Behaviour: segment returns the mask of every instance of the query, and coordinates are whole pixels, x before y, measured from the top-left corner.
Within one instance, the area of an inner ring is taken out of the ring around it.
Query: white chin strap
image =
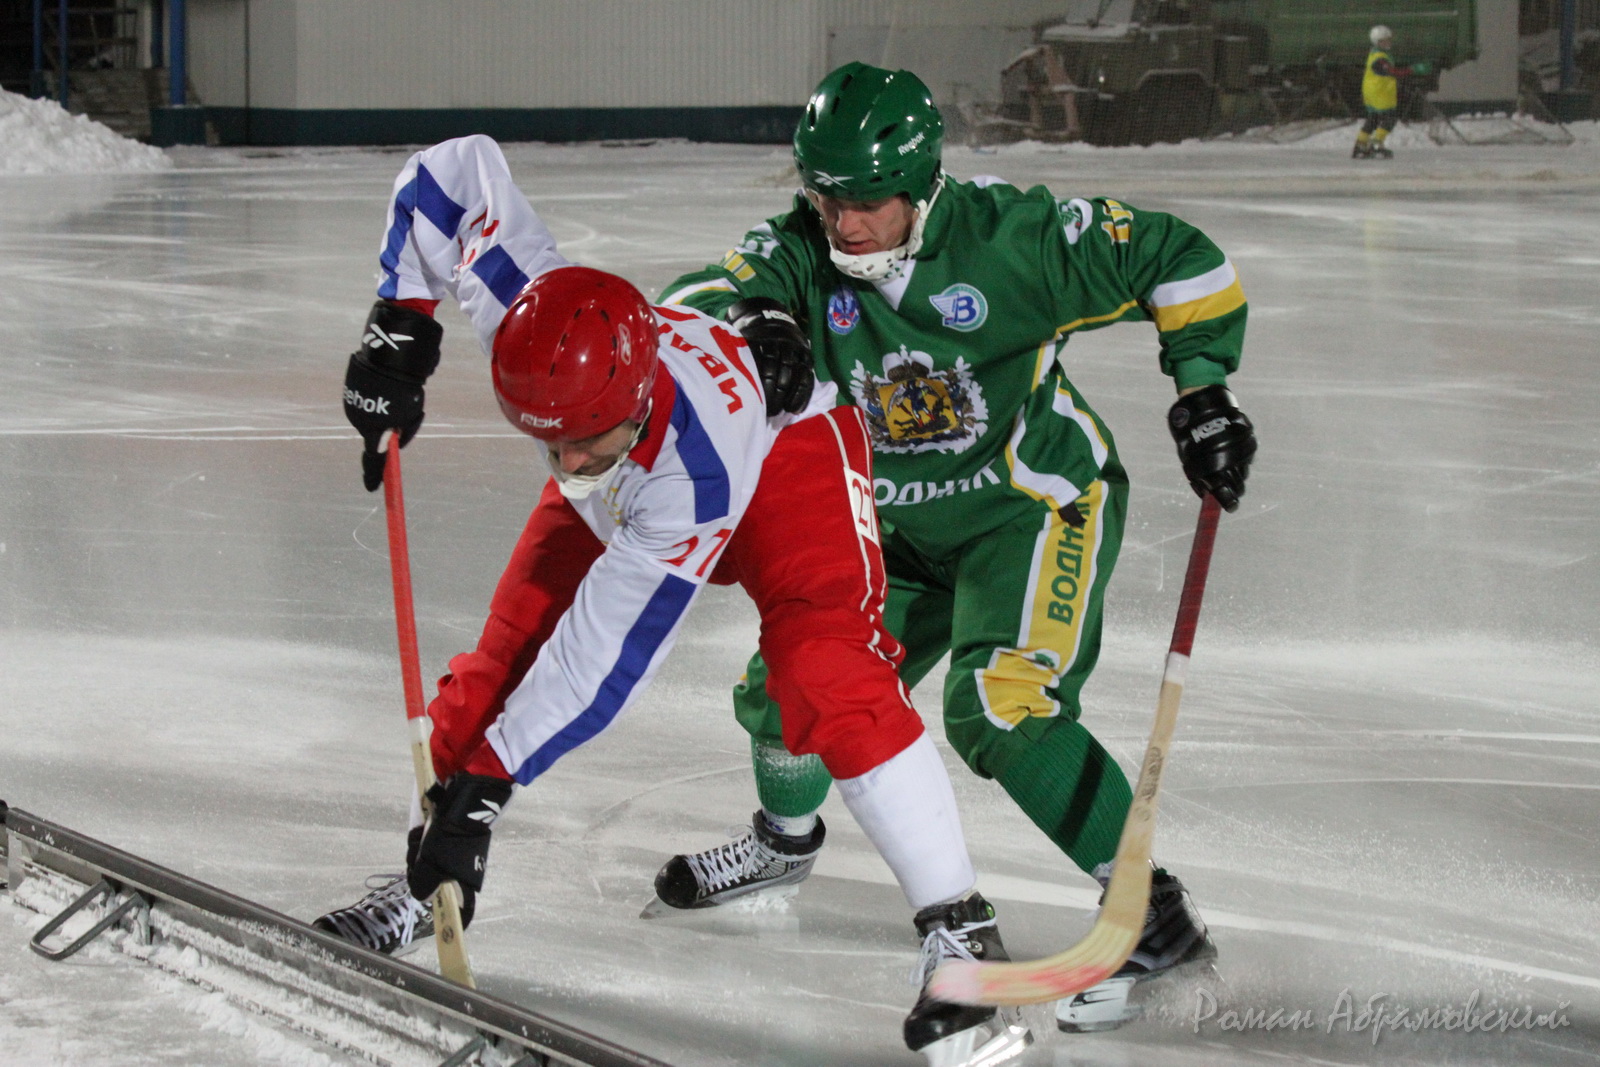
[[[562,495],[568,500],[582,500],[602,489],[614,481],[629,453],[641,438],[648,420],[648,414],[645,420],[640,422],[627,446],[612,465],[599,474],[587,475],[568,473],[561,469],[559,454],[546,447],[545,454],[547,463]]]
[[[563,496],[570,500],[583,500],[596,491],[603,488],[613,480],[621,466],[621,458],[603,473],[596,475],[582,475],[566,473],[560,469],[559,459],[547,451],[547,457],[551,471]]]
[[[872,282],[883,280],[895,274],[901,263],[912,258],[921,247],[926,220],[943,187],[944,179],[942,175],[935,181],[931,196],[916,203],[916,216],[905,243],[894,249],[860,255],[844,254],[833,247],[830,238],[830,258],[837,268],[851,277]]]

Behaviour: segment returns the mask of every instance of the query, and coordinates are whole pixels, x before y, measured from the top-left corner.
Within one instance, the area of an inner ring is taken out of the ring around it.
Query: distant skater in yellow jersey
[[[1384,144],[1398,117],[1398,78],[1410,74],[1412,69],[1396,67],[1390,54],[1393,43],[1393,33],[1387,26],[1373,26],[1369,34],[1371,49],[1367,58],[1362,83],[1362,95],[1366,110],[1366,117],[1358,133],[1351,157],[1358,159],[1378,158],[1391,159],[1394,153]]]

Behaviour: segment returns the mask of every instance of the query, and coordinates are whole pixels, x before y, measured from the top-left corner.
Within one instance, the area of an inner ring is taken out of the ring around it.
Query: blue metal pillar
[[[169,104],[173,107],[183,107],[186,103],[187,59],[186,10],[185,0],[167,0],[169,15]]]
[[[165,0],[168,19],[167,49],[168,53],[169,106],[151,109],[151,143],[163,147],[178,145],[202,145],[206,143],[206,112],[203,107],[188,105],[187,100],[187,24],[185,0]]]

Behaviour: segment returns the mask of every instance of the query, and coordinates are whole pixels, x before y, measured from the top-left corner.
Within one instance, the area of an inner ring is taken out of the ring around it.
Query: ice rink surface
[[[1222,984],[1168,990],[1140,1021],[1108,1035],[1059,1035],[1042,1012],[1026,1064],[1582,1064],[1600,1060],[1600,144],[1467,149],[1405,144],[1393,163],[1352,163],[1344,133],[1299,146],[1214,143],[1146,149],[949,149],[948,169],[1175,212],[1205,229],[1236,262],[1252,307],[1245,363],[1232,382],[1262,441],[1246,500],[1223,524],[1160,812],[1156,855],[1187,882],[1220,947]],[[0,790],[9,803],[304,919],[355,899],[367,874],[398,867],[409,777],[380,499],[360,489],[357,441],[338,407],[342,370],[371,302],[385,203],[402,151],[187,151],[164,174],[0,177]],[[653,689],[619,725],[525,790],[498,829],[488,888],[469,938],[483,989],[685,1065],[918,1064],[899,1041],[916,947],[904,900],[835,797],[818,872],[787,907],[642,922],[653,873],[671,852],[710,846],[755,806],[745,743],[726,696],[753,645],[754,614],[737,590],[711,590]],[[793,185],[782,148],[659,145],[509,146],[514,172],[572,259],[626,275],[653,296],[678,273],[721,257],[749,225],[786,208]],[[1115,431],[1135,488],[1100,667],[1085,693],[1086,720],[1131,774],[1143,749],[1197,504],[1182,480],[1161,418],[1173,394],[1156,367],[1154,327],[1139,323],[1077,336],[1064,352],[1069,374]],[[429,388],[428,423],[404,456],[424,675],[474,643],[492,587],[542,481],[532,444],[504,425],[464,318],[446,309],[445,361]],[[0,896],[0,1064],[345,1063],[342,1057],[107,950],[51,965],[24,950],[41,917]],[[1055,953],[1088,928],[1094,888],[1002,795],[950,758],[971,849],[1015,957]],[[1551,1015],[1547,1026],[1476,1032],[1372,1025],[1369,1003],[1392,1019],[1466,1004]],[[915,694],[940,742],[937,676]]]

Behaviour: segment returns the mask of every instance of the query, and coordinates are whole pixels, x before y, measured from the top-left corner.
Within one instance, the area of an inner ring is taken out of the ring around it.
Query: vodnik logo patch
[[[929,297],[930,301],[943,316],[942,325],[963,332],[969,332],[981,327],[986,320],[988,308],[986,298],[976,287],[965,283],[955,283],[940,293]]]
[[[858,324],[860,316],[860,306],[859,301],[853,289],[847,286],[842,286],[829,298],[827,318],[829,329],[836,334],[843,335],[850,333]]]

